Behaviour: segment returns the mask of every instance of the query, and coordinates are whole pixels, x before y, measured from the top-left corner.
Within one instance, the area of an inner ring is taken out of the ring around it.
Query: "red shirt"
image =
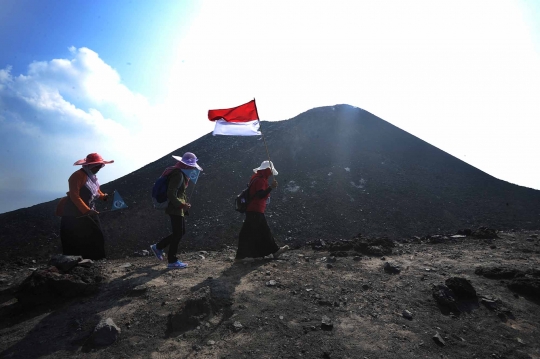
[[[252,181],[249,192],[250,198],[246,211],[264,213],[265,211],[267,198],[271,195],[269,193],[263,198],[259,198],[254,194],[260,190],[265,190],[269,187],[268,184],[268,177],[266,171],[258,171],[256,175],[252,177]]]

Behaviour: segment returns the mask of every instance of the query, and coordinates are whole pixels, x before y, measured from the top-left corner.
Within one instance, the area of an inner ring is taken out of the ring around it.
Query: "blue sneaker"
[[[167,266],[167,268],[172,269],[182,269],[188,267],[188,264],[186,263],[180,262],[179,260],[173,263],[169,263]]]
[[[154,244],[150,246],[150,247],[152,251],[158,260],[159,259],[161,262],[163,259],[163,251],[158,249],[157,250],[156,244]]]

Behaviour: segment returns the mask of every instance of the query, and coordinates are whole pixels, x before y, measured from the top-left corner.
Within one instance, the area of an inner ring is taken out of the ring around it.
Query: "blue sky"
[[[499,179],[540,190],[540,162],[537,157],[540,86],[540,1],[431,1],[427,0],[339,1],[166,1],[0,0],[0,213],[60,197],[67,191],[67,178],[76,169],[71,164],[92,151],[116,161],[98,174],[102,183],[118,178],[213,130],[206,118],[207,109],[232,107],[256,98],[262,120],[285,120],[314,107],[346,103],[363,108]]]

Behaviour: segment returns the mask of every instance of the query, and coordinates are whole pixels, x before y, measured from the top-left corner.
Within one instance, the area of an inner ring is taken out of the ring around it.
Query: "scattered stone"
[[[327,258],[327,263],[335,263],[337,261],[336,257],[332,256]]]
[[[331,319],[327,316],[326,315],[322,317],[321,324],[321,328],[324,330],[329,330],[333,329],[333,323]]]
[[[451,289],[459,300],[477,300],[477,295],[476,291],[472,285],[470,281],[464,278],[456,277],[450,277],[445,282],[446,286]]]
[[[368,290],[370,288],[368,284],[363,284],[362,287],[363,290]]]
[[[90,338],[90,342],[95,346],[99,347],[106,346],[113,344],[117,339],[120,333],[121,333],[121,329],[117,326],[111,318],[107,318],[101,320],[95,328]]]
[[[269,280],[271,281],[266,282],[266,286],[271,287],[278,285],[276,284],[278,283],[274,280]]]
[[[83,258],[80,256],[69,256],[60,254],[56,254],[50,259],[49,264],[50,265],[54,266],[60,270],[64,272],[68,272],[78,264]]]
[[[389,263],[390,262],[385,262],[383,268],[386,273],[394,274],[398,274],[401,272],[401,268],[397,265]]]
[[[332,269],[333,267],[333,265],[329,263],[327,263],[326,266],[328,269]]]
[[[354,250],[358,252],[366,255],[379,256],[386,256],[392,254],[392,250],[395,246],[394,242],[386,237],[376,238],[362,238],[360,233],[353,241],[353,246]]]
[[[202,350],[202,347],[196,344],[193,344],[192,347],[193,350],[198,352],[198,351]]]
[[[318,303],[319,305],[324,306],[332,306],[332,302],[328,300],[319,300]]]
[[[495,249],[498,247],[496,245],[492,244],[491,246],[490,244],[490,249]]]
[[[432,295],[435,300],[439,305],[441,307],[447,311],[454,312],[459,312],[456,301],[456,297],[452,290],[444,285],[441,284],[432,286]]]
[[[125,263],[121,265],[120,264],[119,268],[127,268],[132,267],[132,264],[130,263]]]
[[[93,266],[94,262],[90,259],[84,259],[79,262],[78,263],[77,265],[82,267],[89,268],[92,266]]]
[[[496,230],[485,227],[479,227],[479,228],[471,233],[471,236],[480,239],[494,239],[499,238],[497,234],[499,232]]]
[[[497,310],[500,304],[500,300],[494,300],[483,297],[480,301],[486,308],[492,311],[493,311]]]
[[[214,344],[217,343],[213,340],[208,340],[207,344],[210,346],[216,345]]]
[[[436,332],[436,333],[432,338],[436,344],[440,345],[441,346],[445,346],[445,342],[443,338],[442,338],[438,332]]]
[[[532,297],[537,300],[540,300],[540,278],[536,277],[531,277],[527,276],[527,277],[514,278],[508,285],[509,289],[522,295],[527,295]]]
[[[67,298],[77,297],[91,294],[97,292],[99,283],[104,279],[96,267],[87,268],[76,266],[71,269],[69,273],[66,273],[53,266],[47,269],[33,271],[17,288],[14,293],[20,304],[24,306],[31,306],[55,302]]]
[[[355,261],[359,261],[363,258],[360,256],[354,256],[353,259]]]
[[[243,329],[243,325],[238,321],[235,321],[233,324],[232,328],[234,332],[238,332],[242,330]]]
[[[411,312],[407,310],[403,310],[402,315],[405,318],[412,321],[413,317]]]
[[[131,292],[134,295],[139,295],[144,293],[148,290],[148,286],[146,284],[142,284],[134,287]]]

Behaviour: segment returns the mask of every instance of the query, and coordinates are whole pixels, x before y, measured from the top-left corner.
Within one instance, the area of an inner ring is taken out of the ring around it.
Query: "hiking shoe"
[[[274,259],[280,258],[278,257],[289,249],[289,247],[290,246],[286,245],[280,248],[274,253],[273,254]]]
[[[156,244],[154,244],[150,246],[150,247],[152,251],[158,260],[159,259],[161,262],[163,259],[163,251],[158,249],[157,250]]]
[[[185,263],[179,261],[175,261],[177,262],[169,263],[167,266],[167,268],[172,269],[182,269],[187,267],[188,265],[189,264]]]

